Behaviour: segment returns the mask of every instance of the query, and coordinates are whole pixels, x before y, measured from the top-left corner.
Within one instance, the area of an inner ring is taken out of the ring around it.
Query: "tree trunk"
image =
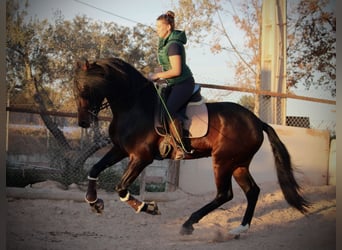
[[[52,134],[58,143],[60,147],[62,150],[66,150],[68,151],[72,149],[70,145],[64,135],[62,131],[59,129],[57,124],[52,120],[50,116],[45,114],[47,110],[40,91],[36,81],[34,78],[33,81],[36,91],[36,95],[35,93],[34,98],[36,102],[39,106],[40,111],[41,111],[40,115],[44,123],[48,129]]]

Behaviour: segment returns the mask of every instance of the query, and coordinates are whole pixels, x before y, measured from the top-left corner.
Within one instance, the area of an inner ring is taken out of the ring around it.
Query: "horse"
[[[76,62],[74,76],[74,86],[76,94],[79,127],[89,128],[92,122],[96,119],[106,100],[112,112],[112,120],[109,126],[108,130],[112,143],[112,147],[97,163],[93,165],[88,174],[88,185],[85,198],[95,212],[101,213],[104,207],[104,201],[97,197],[96,182],[100,173],[104,170],[125,158],[129,159],[127,167],[115,189],[121,201],[125,202],[137,212],[144,212],[157,216],[160,212],[156,203],[140,201],[131,194],[128,189],[145,167],[152,163],[155,159],[160,160],[160,154],[158,146],[164,138],[156,132],[154,124],[154,113],[159,102],[155,84],[130,64],[119,58],[103,58],[92,62],[86,59]],[[211,157],[216,187],[216,195],[213,200],[195,212],[182,224],[180,234],[185,235],[193,234],[194,224],[198,222],[205,216],[225,203],[233,199],[232,176],[242,189],[247,199],[247,206],[240,225],[229,233],[238,235],[249,230],[260,191],[249,170],[249,166],[254,156],[264,141],[264,131],[268,136],[275,160],[275,166],[280,187],[287,203],[303,214],[307,214],[310,203],[303,197],[300,186],[294,176],[290,156],[287,149],[271,126],[260,119],[251,111],[234,102],[210,102],[206,104],[208,112],[208,132],[202,137],[189,139],[193,152],[186,154],[184,160],[206,157]],[[173,159],[176,150],[172,150],[164,159]]]

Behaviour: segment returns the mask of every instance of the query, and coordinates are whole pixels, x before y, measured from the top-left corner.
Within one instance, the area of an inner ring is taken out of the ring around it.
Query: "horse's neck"
[[[152,130],[154,126],[154,111],[153,107],[150,102],[149,105],[141,105],[141,102],[136,102],[135,104],[125,110],[112,108],[112,118],[111,125],[114,129],[115,133],[120,134],[122,137],[128,133],[141,133],[148,128]],[[129,129],[133,127],[135,129]]]
[[[111,96],[106,97],[110,105],[113,115],[122,116],[122,114],[139,113],[145,114],[147,117],[150,112],[153,116],[157,95],[153,92],[154,90],[148,86],[144,86],[146,87],[142,88],[137,92],[129,94],[126,96],[123,95],[118,98]]]

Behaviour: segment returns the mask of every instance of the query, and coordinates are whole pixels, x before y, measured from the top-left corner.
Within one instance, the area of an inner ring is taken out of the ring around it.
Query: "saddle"
[[[208,130],[208,113],[206,104],[201,94],[201,88],[199,84],[195,84],[194,90],[192,95],[188,102],[185,106],[180,112],[183,118],[183,138],[198,138],[202,137],[206,135]],[[164,137],[163,141],[159,144],[159,150],[162,157],[166,157],[171,148],[170,144],[173,139],[169,130],[168,117],[166,110],[162,101],[167,99],[168,95],[168,91],[166,86],[159,86],[158,90],[159,94],[162,99],[158,98],[158,103],[156,106],[154,123],[156,133]]]

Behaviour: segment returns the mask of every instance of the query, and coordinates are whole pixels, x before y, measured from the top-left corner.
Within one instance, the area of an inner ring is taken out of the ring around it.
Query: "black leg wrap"
[[[257,186],[253,186],[253,188],[249,190],[246,194],[248,205],[247,203],[247,208],[241,224],[242,226],[249,225],[251,224],[252,218],[253,217],[255,208],[258,198],[260,192],[260,188]]]
[[[128,190],[123,188],[119,186],[116,186],[115,189],[118,194],[120,198],[123,198],[127,196],[128,192]]]
[[[90,203],[91,204],[95,203],[97,200],[96,182],[96,179],[92,178],[89,178],[88,184],[88,188],[85,197],[86,202]]]

